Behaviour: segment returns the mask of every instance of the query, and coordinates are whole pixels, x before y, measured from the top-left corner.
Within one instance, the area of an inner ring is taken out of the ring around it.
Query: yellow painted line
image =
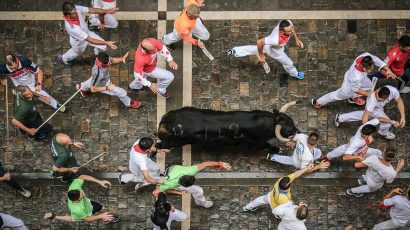
[[[349,10],[344,11],[205,11],[201,12],[201,18],[208,20],[255,20],[288,19],[314,19],[318,20],[325,19],[409,19],[410,10]],[[0,20],[62,20],[62,13],[59,11],[43,11],[39,12],[29,11],[0,11]],[[152,11],[142,12],[120,11],[115,14],[118,20],[158,20],[158,13]],[[167,20],[173,20],[180,15],[181,11],[167,11]],[[159,7],[160,11],[164,11],[165,8]]]

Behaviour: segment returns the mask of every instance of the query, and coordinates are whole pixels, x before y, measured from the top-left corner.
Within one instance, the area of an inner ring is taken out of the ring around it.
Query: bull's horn
[[[280,108],[279,112],[284,113],[285,113],[287,109],[291,106],[296,104],[297,102],[298,101],[294,101],[290,102],[284,105]]]
[[[291,140],[288,138],[283,137],[280,132],[281,130],[281,125],[276,125],[275,130],[275,134],[277,139],[283,142],[287,142]]]

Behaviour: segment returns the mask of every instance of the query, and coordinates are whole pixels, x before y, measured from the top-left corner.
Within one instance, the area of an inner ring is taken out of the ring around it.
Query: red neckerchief
[[[106,65],[99,61],[98,58],[97,58],[95,62],[96,65],[101,68],[108,68],[109,66],[110,65]]]
[[[367,136],[364,140],[367,146],[370,142],[370,136]]]
[[[285,32],[281,31],[279,33],[279,44],[283,44],[287,42],[289,39],[290,35],[287,35],[283,33]]]
[[[356,60],[356,64],[355,66],[356,70],[360,71],[361,72],[365,72],[364,68],[362,68],[364,67],[360,65],[363,59],[363,57],[361,57]]]
[[[150,152],[142,150],[139,146],[138,144],[137,144],[133,146],[135,151],[142,154],[147,154]]]
[[[101,1],[108,2],[114,2],[116,0],[103,0]]]
[[[77,17],[74,19],[71,18],[67,16],[64,16],[64,18],[70,25],[74,25],[72,24],[79,26],[80,26],[80,21],[77,13]]]

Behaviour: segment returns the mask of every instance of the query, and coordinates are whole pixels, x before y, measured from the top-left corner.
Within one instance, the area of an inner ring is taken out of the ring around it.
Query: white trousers
[[[261,196],[260,196],[253,200],[249,203],[245,205],[245,208],[248,209],[253,209],[263,205],[270,205],[270,191],[268,194]]]
[[[294,65],[293,61],[290,59],[284,51],[284,47],[272,47],[268,45],[265,45],[262,51],[272,58],[282,64],[283,67],[288,74],[294,77],[298,75],[298,71]],[[246,46],[241,46],[232,48],[234,58],[235,57],[242,57],[252,55],[258,55],[257,45],[244,45]]]
[[[361,121],[364,113],[364,111],[355,111],[353,112],[341,114],[339,116],[339,122],[344,122]],[[378,133],[384,136],[388,133],[391,126],[391,124],[389,123],[380,123],[380,127]],[[376,110],[370,114],[370,119],[378,118],[381,117],[389,119],[388,117],[383,110]]]
[[[384,183],[379,183],[375,184],[373,183],[369,183],[369,181],[365,175],[362,175],[363,179],[368,183],[366,185],[362,185],[357,187],[352,188],[351,191],[354,193],[368,193],[373,192],[378,190],[382,187]]]
[[[74,59],[83,53],[87,46],[88,45],[90,45],[94,47],[94,52],[97,56],[99,52],[104,51],[106,50],[107,46],[105,45],[97,45],[90,43],[89,42],[85,40],[81,41],[78,41],[70,37],[70,39],[71,49],[66,52],[62,57],[63,61],[65,62],[70,61]],[[88,34],[91,38],[99,40],[105,40],[93,32],[90,31]]]
[[[112,9],[116,7],[116,2],[105,2],[101,0],[92,0],[92,7],[96,8],[100,8],[105,10],[109,9]],[[117,28],[118,24],[118,22],[113,14],[105,14],[104,17],[104,22],[107,28]],[[92,26],[97,26],[101,23],[98,17],[98,14],[91,14],[89,18],[89,20]]]
[[[381,230],[394,229],[404,227],[407,225],[405,224],[397,223],[391,219],[386,221],[385,221],[381,223],[375,225],[373,229],[374,230]]]
[[[23,222],[23,221],[10,215],[5,214],[1,213],[0,214],[1,219],[2,217],[3,222],[3,226],[0,226],[0,230],[1,229],[4,227],[6,227],[18,230],[28,230],[28,229]]]
[[[358,94],[354,92],[348,92],[344,91],[340,88],[337,90],[324,95],[318,99],[317,98],[317,103],[318,103],[322,106],[323,106],[331,102],[353,98],[361,97],[363,95]],[[371,88],[371,83],[370,79],[366,77],[362,82],[360,89],[366,90],[370,90]]]
[[[172,211],[169,213],[169,217],[168,220],[166,224],[169,230],[170,228],[171,230],[171,223],[172,221],[176,221],[180,222],[186,219],[187,217],[187,215],[183,212],[177,209],[174,210],[176,211]],[[161,230],[160,227],[154,224],[153,230]]]
[[[137,169],[132,169],[134,168],[130,167],[131,174],[126,174],[122,175],[121,180],[121,182],[127,183],[132,182],[143,183],[144,186],[149,184],[144,178],[142,171]],[[153,161],[149,158],[147,160],[148,173],[151,178],[155,179],[159,179],[160,177],[160,169],[158,165]]]
[[[192,31],[192,34],[201,40],[205,41],[209,39],[210,35],[209,31],[207,29],[200,18],[197,18],[195,26]],[[163,41],[165,45],[169,45],[173,43],[177,42],[183,38],[177,33],[177,32],[174,27],[173,32],[172,32],[168,34],[163,37]]]
[[[291,165],[299,169],[301,168],[300,165],[296,164],[294,161],[293,156],[288,156],[276,154],[275,153],[271,159],[272,160],[279,163],[287,165]]]
[[[157,79],[157,82],[158,92],[162,94],[166,92],[166,89],[170,84],[173,81],[174,77],[173,73],[165,69],[164,69],[157,67],[150,73],[143,73],[143,78],[150,77]],[[132,89],[141,89],[143,86],[141,82],[137,79],[134,79],[128,86]]]
[[[49,98],[50,100],[50,104],[47,104],[50,106],[55,109],[57,109],[57,105],[59,104],[57,100],[56,100],[50,95],[45,91],[43,90],[39,90],[41,91],[37,92],[38,93]],[[35,84],[31,84],[26,86],[29,87],[32,92],[36,92],[35,90]]]
[[[108,95],[117,96],[125,106],[129,107],[131,102],[131,98],[127,95],[127,93],[123,88],[116,86],[115,85],[114,89],[110,90],[101,91],[101,93],[108,94]],[[81,89],[84,91],[89,91],[92,85],[92,78],[90,78],[86,81],[81,83]],[[110,83],[110,82],[106,85],[108,86]]]
[[[203,189],[200,186],[194,185],[187,187],[180,186],[176,189],[181,190],[185,190],[191,193],[192,196],[194,200],[196,205],[201,206],[205,205],[206,199],[204,195]]]
[[[326,155],[329,160],[339,157],[343,156],[347,149],[348,145],[347,143],[336,148],[330,152]],[[368,148],[367,153],[363,156],[366,158],[372,155],[381,156],[382,156],[382,152],[380,150],[372,148]]]

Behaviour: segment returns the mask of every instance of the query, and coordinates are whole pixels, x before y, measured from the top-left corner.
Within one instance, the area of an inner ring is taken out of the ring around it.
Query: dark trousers
[[[11,176],[9,181],[2,181],[7,184],[8,184],[8,185],[16,190],[20,191],[24,189],[23,188],[18,182],[14,181],[16,180],[12,177]],[[8,172],[5,172],[3,168],[1,162],[0,165],[0,177],[2,177]]]
[[[53,130],[53,126],[47,123],[46,124],[42,126],[34,136],[30,135],[29,136],[30,138],[41,139],[45,137],[49,133]],[[23,123],[26,127],[31,128],[38,128],[43,122],[43,121],[39,113],[37,111],[37,114],[36,118],[32,121]],[[20,131],[24,132],[23,130]]]
[[[410,68],[410,61],[407,61],[407,62],[404,68],[404,74],[401,76],[396,76],[402,80],[401,82],[400,80],[398,80],[398,84],[397,88],[400,89],[405,86],[402,86],[402,84],[404,83],[405,85],[408,81],[409,83],[409,76],[406,75],[406,70]],[[372,80],[373,77],[375,77],[379,79],[381,78],[385,78],[385,76],[379,71],[375,71],[377,72],[367,75],[370,80]]]
[[[65,181],[71,181],[75,179],[84,174],[89,176],[90,172],[87,168],[81,167],[83,168],[78,168],[80,169],[76,172],[78,173],[64,172],[65,173],[57,172],[53,172],[53,177],[63,177],[61,178]],[[76,160],[73,164],[66,166],[67,167],[71,168],[75,167],[79,167],[81,165],[79,165]]]

